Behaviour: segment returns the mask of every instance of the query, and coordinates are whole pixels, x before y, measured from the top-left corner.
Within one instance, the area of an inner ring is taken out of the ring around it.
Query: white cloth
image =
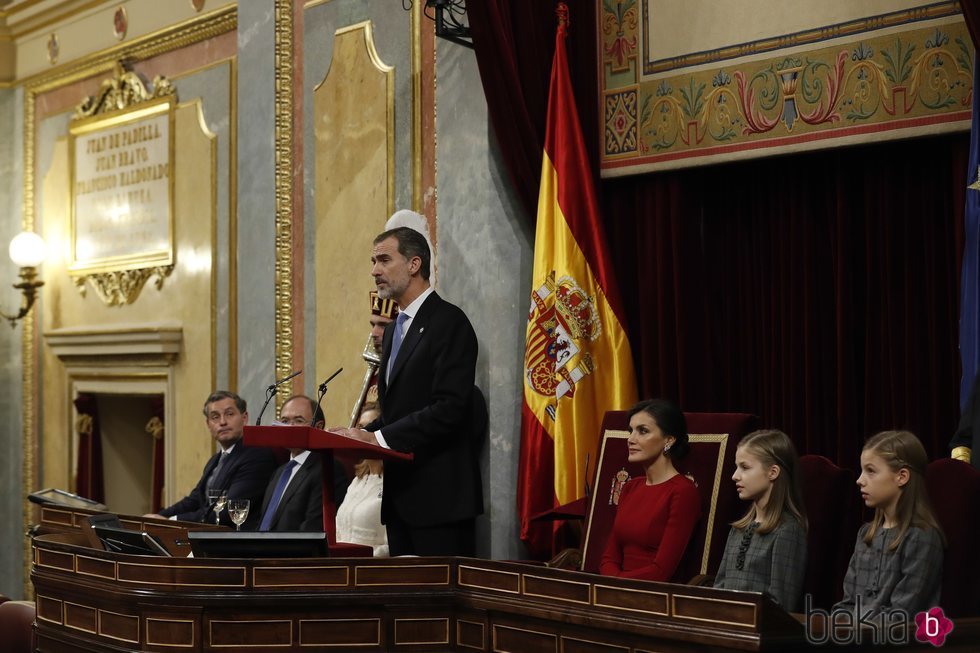
[[[372,546],[376,557],[388,557],[389,553],[386,530],[380,518],[383,481],[382,476],[367,474],[359,479],[355,477],[348,488],[345,498],[336,513],[335,521],[337,541]]]

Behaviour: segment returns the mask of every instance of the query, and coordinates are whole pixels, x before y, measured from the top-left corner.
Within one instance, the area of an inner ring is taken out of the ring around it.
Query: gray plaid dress
[[[911,617],[917,613],[939,605],[942,575],[943,547],[939,533],[933,529],[910,528],[898,549],[892,552],[886,549],[895,529],[879,529],[869,546],[862,539],[871,526],[867,522],[859,530],[855,546],[844,581],[842,601],[834,605],[835,609],[855,610],[860,599],[860,613],[865,614],[894,609],[904,610]]]
[[[761,534],[755,531],[758,522],[745,529],[740,530],[733,527],[729,534],[721,563],[713,585],[717,588],[765,593],[788,612],[798,610],[805,572],[807,552],[807,539],[805,531],[796,519],[785,514],[777,527],[768,533]]]

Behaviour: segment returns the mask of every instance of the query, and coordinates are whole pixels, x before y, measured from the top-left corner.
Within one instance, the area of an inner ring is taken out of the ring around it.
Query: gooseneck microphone
[[[301,369],[277,381],[266,388],[266,398],[264,403],[256,420],[256,426],[261,425],[261,419],[264,412],[271,400],[277,393],[278,387],[302,373],[303,370]]]
[[[314,424],[316,423],[318,414],[319,414],[321,402],[326,393],[328,383],[340,373],[344,369],[341,367],[323,382],[318,386],[318,398],[315,411],[314,409],[313,420]]]

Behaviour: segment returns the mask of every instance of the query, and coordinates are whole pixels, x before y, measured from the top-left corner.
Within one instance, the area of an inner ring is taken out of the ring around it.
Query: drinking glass
[[[207,491],[208,500],[213,506],[215,517],[215,521],[216,525],[220,525],[220,512],[224,509],[227,502],[227,490],[221,489],[212,489]]]
[[[250,501],[246,499],[229,500],[227,506],[231,520],[236,524],[236,531],[240,531],[241,524],[245,522],[249,513]]]

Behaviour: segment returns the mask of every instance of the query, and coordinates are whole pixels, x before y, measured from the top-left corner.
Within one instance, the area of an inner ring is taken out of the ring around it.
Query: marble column
[[[21,354],[22,326],[11,330],[4,322],[0,327],[0,384],[5,390],[0,396],[0,524],[5,525],[0,530],[0,593],[12,598],[24,598],[24,552],[22,475],[23,425],[21,416],[22,386],[22,358]],[[20,293],[9,286],[17,280],[17,269],[7,255],[7,245],[12,237],[21,231],[23,175],[22,124],[23,92],[21,88],[0,89],[0,143],[0,250],[0,309],[7,313],[15,313],[20,305]]]
[[[486,513],[478,523],[478,555],[500,559],[511,559],[523,556],[516,513],[516,494],[524,341],[532,269],[533,233],[513,192],[489,123],[484,93],[473,51],[440,39],[437,43],[438,222],[437,227],[440,264],[440,292],[465,309],[477,333],[480,349],[476,382],[487,397],[490,431],[482,460]]]
[[[238,391],[249,403],[252,421],[256,418],[264,397],[264,388],[272,382],[275,372],[275,224],[274,24],[273,0],[251,0],[238,5],[238,61],[239,65],[238,98],[238,309]]]

